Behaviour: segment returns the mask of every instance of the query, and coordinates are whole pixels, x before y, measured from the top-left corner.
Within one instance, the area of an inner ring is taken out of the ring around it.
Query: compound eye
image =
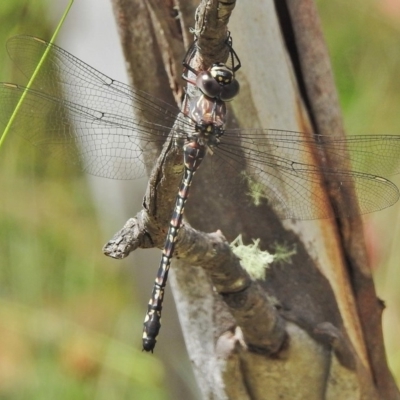
[[[222,90],[220,95],[220,99],[223,101],[229,101],[233,99],[238,93],[240,89],[240,87],[239,83],[236,79],[232,79],[231,83],[222,86]]]
[[[206,71],[201,71],[198,75],[196,79],[196,84],[198,88],[202,91],[202,93],[209,97],[214,98],[218,97],[221,92],[221,85],[212,77],[211,73]]]

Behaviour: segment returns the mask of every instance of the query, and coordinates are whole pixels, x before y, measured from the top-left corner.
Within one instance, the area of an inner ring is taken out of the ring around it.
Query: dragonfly
[[[237,94],[239,87],[234,75],[241,64],[228,39],[227,44],[231,64],[216,64],[206,71],[196,71],[188,65],[198,49],[193,45],[184,59],[184,77],[188,84],[187,95],[181,110],[158,99],[149,94],[112,79],[55,45],[34,37],[18,36],[8,40],[7,47],[10,57],[27,77],[31,77],[44,51],[48,53],[31,89],[10,83],[0,83],[0,126],[6,127],[19,100],[25,96],[11,128],[41,150],[79,165],[86,173],[112,179],[135,179],[146,175],[147,160],[154,156],[154,144],[164,144],[167,140],[183,149],[184,170],[159,267],[144,323],[143,346],[144,351],[153,351],[159,331],[164,290],[179,228],[192,179],[204,158],[217,166],[223,164],[237,173],[238,179],[224,184],[241,185],[245,182],[249,189],[249,201],[255,198],[265,200],[281,219],[317,219],[335,216],[348,217],[380,210],[395,203],[399,197],[398,187],[384,176],[399,172],[397,161],[400,151],[400,135],[366,135],[341,138],[275,129],[226,129],[226,100],[230,100]],[[344,206],[340,211],[334,210],[319,193],[323,178],[340,190],[355,194],[358,208]],[[333,168],[320,165],[314,156],[322,150],[328,155],[333,155],[343,163]],[[223,180],[216,171],[216,179]]]

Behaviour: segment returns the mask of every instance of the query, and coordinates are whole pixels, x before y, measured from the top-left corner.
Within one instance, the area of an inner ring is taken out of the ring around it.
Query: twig
[[[286,336],[283,321],[274,306],[257,283],[252,281],[247,273],[240,265],[240,261],[232,252],[224,237],[219,231],[212,234],[204,234],[193,229],[185,222],[179,233],[176,245],[176,255],[190,265],[202,267],[209,276],[216,291],[220,293],[237,323],[242,329],[244,339],[249,348],[258,352],[275,353],[282,345]],[[124,226],[104,247],[104,254],[116,258],[123,258],[137,248],[162,247],[165,239],[166,228],[172,211],[178,185],[183,171],[181,152],[167,142],[151,174],[143,205],[144,209],[131,219]],[[216,62],[225,61],[228,55],[226,43],[227,35],[227,25],[234,3],[221,3],[217,1],[203,1],[197,11],[194,31],[198,40],[198,55],[191,66],[195,68],[206,68]]]

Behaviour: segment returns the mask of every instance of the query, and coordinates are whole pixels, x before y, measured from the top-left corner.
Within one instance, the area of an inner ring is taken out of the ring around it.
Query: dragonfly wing
[[[170,105],[142,91],[132,89],[129,85],[116,81],[80,60],[68,52],[55,45],[34,37],[21,35],[10,38],[7,44],[7,49],[10,57],[29,80],[41,61],[40,67],[35,77],[32,88],[55,97],[65,97],[73,102],[92,109],[117,115],[122,120],[129,120],[133,118],[133,114],[144,117],[147,121],[164,126],[172,126],[179,111],[176,107]],[[46,51],[46,56],[43,61],[40,60]]]
[[[351,142],[352,157],[358,170],[352,170],[346,156],[346,147],[343,141],[330,138],[328,143],[316,143],[313,137],[303,133],[272,130],[230,130],[225,133],[224,140],[218,148],[219,153],[225,161],[231,165],[246,182],[249,188],[249,194],[256,203],[264,199],[272,206],[281,218],[310,219],[328,218],[334,215],[347,216],[372,212],[393,205],[399,198],[398,187],[383,177],[368,173],[373,171],[373,167],[369,165],[368,172],[361,172],[362,167],[366,168],[368,164],[362,160],[361,156],[365,151],[365,146],[359,151],[356,145],[357,139]],[[343,204],[339,210],[332,210],[325,193],[321,188],[329,181],[329,188],[343,193],[349,204]],[[334,152],[342,157],[343,163],[333,170],[319,165],[317,155],[323,149],[328,152]],[[389,161],[382,161],[376,166],[379,171],[384,171]],[[359,208],[349,208],[357,200]],[[359,138],[358,143],[366,142],[365,137]],[[380,158],[378,153],[375,158]]]
[[[134,179],[145,175],[144,159],[155,150],[150,145],[157,141],[163,142],[170,132],[171,127],[154,126],[145,121],[129,119],[123,120],[120,116],[107,113],[103,113],[32,89],[27,90],[19,85],[0,83],[0,125],[4,128],[8,123],[20,99],[24,95],[22,103],[12,124],[12,129],[41,150],[64,161],[79,165],[84,171],[93,175],[116,179]],[[144,140],[139,139],[141,133]]]
[[[119,179],[133,179],[144,175],[143,158],[149,166],[149,159],[154,159],[175,123],[179,122],[180,135],[184,131],[193,132],[193,124],[176,108],[144,92],[132,89],[123,83],[113,80],[57,46],[31,36],[15,36],[8,41],[7,46],[10,56],[25,75],[29,78],[35,72],[35,77],[32,88],[28,90],[20,86],[9,84],[1,84],[0,113],[0,122],[6,126],[19,100],[23,95],[23,101],[13,125],[21,135],[38,147],[56,155],[64,155],[66,159],[76,163],[80,162],[83,169],[93,175]],[[44,61],[40,60],[46,51]],[[35,71],[40,62],[40,68]]]
[[[358,135],[345,138],[337,138],[330,136],[320,136],[318,146],[323,146],[324,150],[329,154],[335,156],[337,160],[343,159],[343,165],[349,157],[352,170],[373,175],[385,176],[389,176],[400,172],[399,153],[400,155],[400,136],[396,135]]]

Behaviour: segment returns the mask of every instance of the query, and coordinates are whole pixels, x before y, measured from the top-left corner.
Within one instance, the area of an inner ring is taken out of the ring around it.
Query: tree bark
[[[305,221],[281,221],[266,204],[256,206],[250,202],[244,189],[233,196],[211,178],[218,173],[207,160],[198,175],[184,214],[192,226],[212,234],[201,234],[186,223],[178,236],[177,255],[170,278],[187,347],[203,398],[278,399],[400,399],[399,394],[386,363],[381,330],[381,302],[376,297],[364,245],[360,218]],[[209,0],[202,2],[196,17],[195,31],[201,44],[203,58],[198,62],[207,67],[221,56],[228,21],[235,48],[244,65],[237,75],[242,93],[231,103],[230,124],[251,128],[272,128],[336,136],[344,135],[340,111],[328,57],[314,3],[310,0],[239,2],[229,21],[235,3],[221,3]],[[132,81],[136,88],[147,91],[171,104],[174,100],[179,104],[183,93],[183,83],[180,79],[184,50],[193,40],[189,30],[196,6],[194,2],[165,2],[131,0],[112,0]],[[145,199],[145,209],[127,224],[106,246],[106,253],[120,259],[138,247],[162,247],[182,169],[181,155],[165,148],[152,173]],[[252,280],[226,244],[240,233],[246,242],[260,238],[262,248],[273,251],[275,242],[297,249],[290,263],[272,264],[264,279]],[[342,200],[328,187],[321,186],[321,192],[335,210]],[[321,164],[334,167],[338,161],[329,156],[317,155]],[[227,169],[225,179],[235,179]]]

